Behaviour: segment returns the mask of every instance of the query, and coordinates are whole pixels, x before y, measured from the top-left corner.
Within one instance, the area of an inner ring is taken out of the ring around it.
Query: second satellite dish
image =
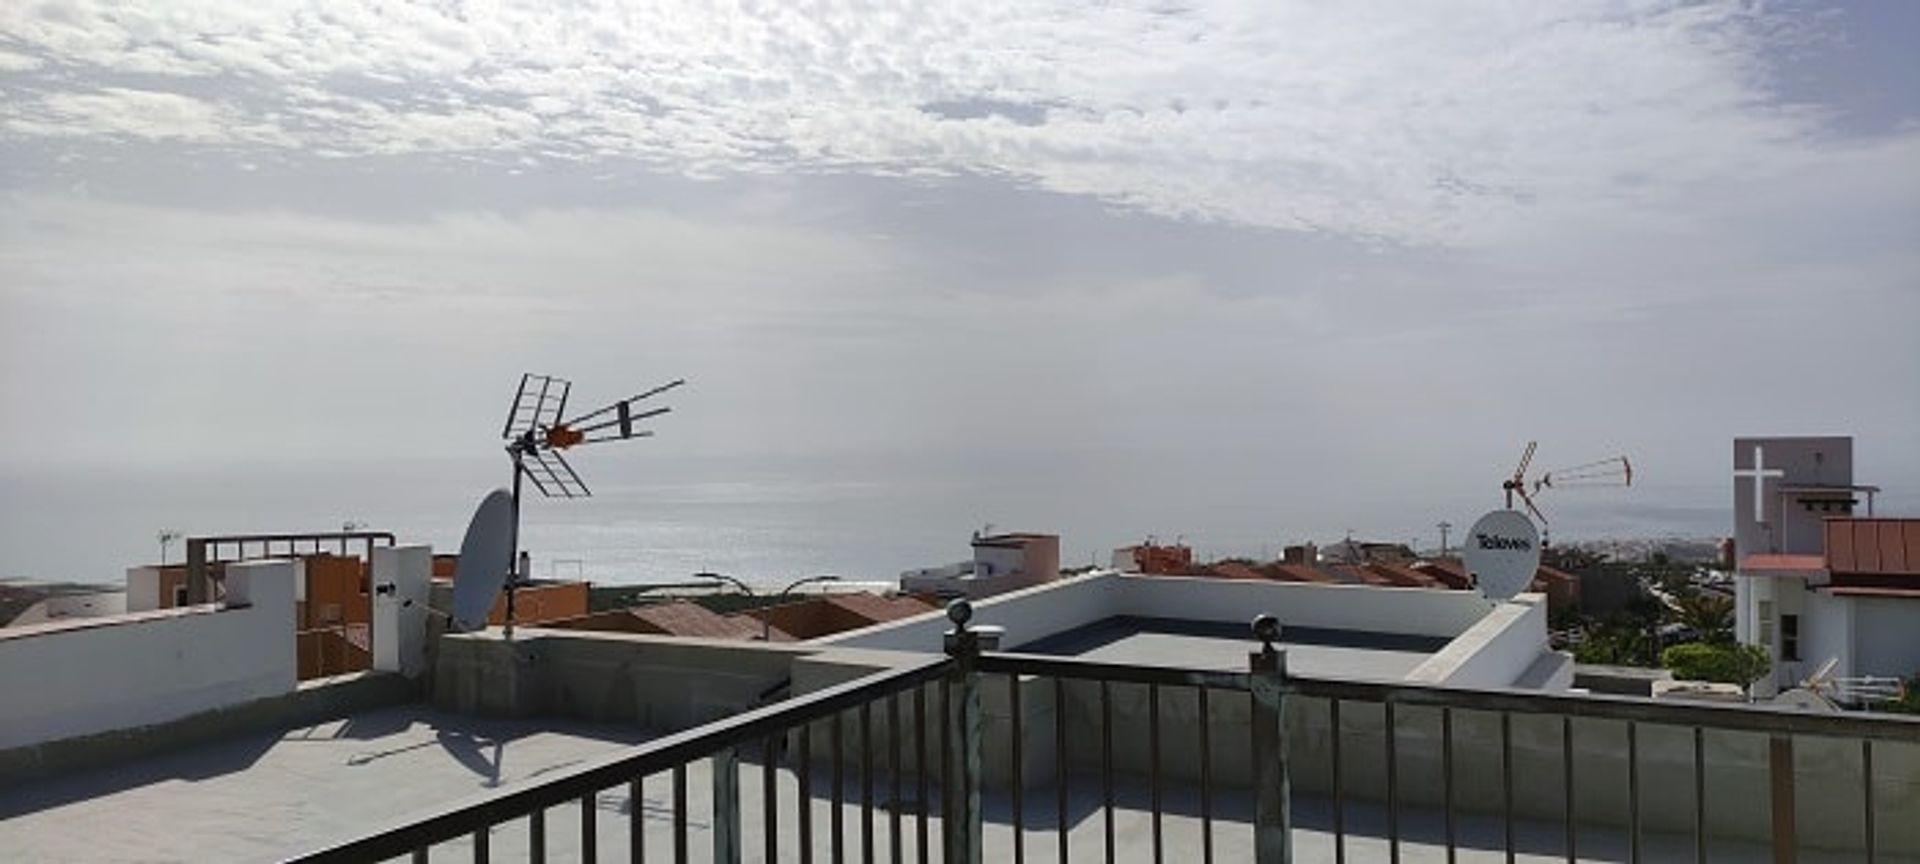
[[[471,631],[485,628],[496,599],[504,585],[511,562],[514,522],[512,494],[506,489],[496,489],[489,493],[477,507],[464,536],[457,561],[453,592],[453,624],[458,630]]]
[[[1539,531],[1525,514],[1512,510],[1497,510],[1488,513],[1475,522],[1469,531],[1463,550],[1464,566],[1474,578],[1481,593],[1492,601],[1504,601],[1523,591],[1536,575],[1541,555]]]

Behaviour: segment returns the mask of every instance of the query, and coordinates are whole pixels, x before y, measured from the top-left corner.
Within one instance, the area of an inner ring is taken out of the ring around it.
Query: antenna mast
[[[1530,482],[1525,476],[1537,449],[1537,441],[1529,441],[1518,464],[1510,477],[1502,483],[1507,508],[1512,509],[1516,494],[1540,525],[1542,547],[1549,545],[1548,520],[1535,503],[1534,497],[1549,489],[1584,487],[1630,487],[1634,473],[1629,460],[1623,455],[1544,472]]]
[[[512,636],[516,586],[528,577],[520,565],[518,539],[523,478],[545,497],[588,498],[592,493],[560,452],[575,446],[653,436],[652,430],[636,429],[634,423],[671,412],[669,406],[636,411],[635,404],[686,384],[681,378],[573,418],[562,420],[572,384],[568,380],[526,372],[522,377],[502,433],[512,465],[511,518],[506,595],[506,634]]]

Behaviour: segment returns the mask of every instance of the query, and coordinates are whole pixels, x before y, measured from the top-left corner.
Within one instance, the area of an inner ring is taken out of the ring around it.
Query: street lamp
[[[779,592],[774,603],[769,605],[779,605],[779,599],[783,598],[796,589],[808,584],[838,581],[840,577],[832,575],[820,575],[800,579],[788,585]],[[763,634],[762,641],[770,641],[770,616],[763,613]]]
[[[750,596],[755,594],[751,586],[734,577],[712,572],[701,572],[693,574],[693,578],[728,583],[738,588],[744,593]]]
[[[167,552],[172,543],[181,539],[182,532],[172,529],[163,529],[156,534],[161,549],[160,563],[164,566],[167,562]]]

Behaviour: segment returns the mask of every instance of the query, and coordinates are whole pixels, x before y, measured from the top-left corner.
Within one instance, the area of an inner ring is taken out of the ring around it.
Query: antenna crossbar
[[[671,382],[651,389],[571,419],[565,421],[562,425],[578,428],[588,421],[607,413],[620,411],[623,407],[661,394],[685,384],[685,379],[677,379]]]
[[[503,439],[511,440],[540,432],[554,426],[564,411],[571,385],[568,380],[528,373],[523,375],[502,433]]]
[[[532,450],[523,454],[520,469],[537,490],[547,497],[577,498],[590,497],[591,493],[575,471],[558,452]]]

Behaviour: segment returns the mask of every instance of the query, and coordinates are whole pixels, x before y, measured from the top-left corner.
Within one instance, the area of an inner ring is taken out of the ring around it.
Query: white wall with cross
[[[1852,484],[1852,439],[1844,435],[1795,437],[1736,438],[1733,449],[1733,520],[1737,555],[1743,557],[1759,553],[1820,554],[1823,550],[1823,517],[1832,514],[1795,507],[1782,489],[1799,486]]]

